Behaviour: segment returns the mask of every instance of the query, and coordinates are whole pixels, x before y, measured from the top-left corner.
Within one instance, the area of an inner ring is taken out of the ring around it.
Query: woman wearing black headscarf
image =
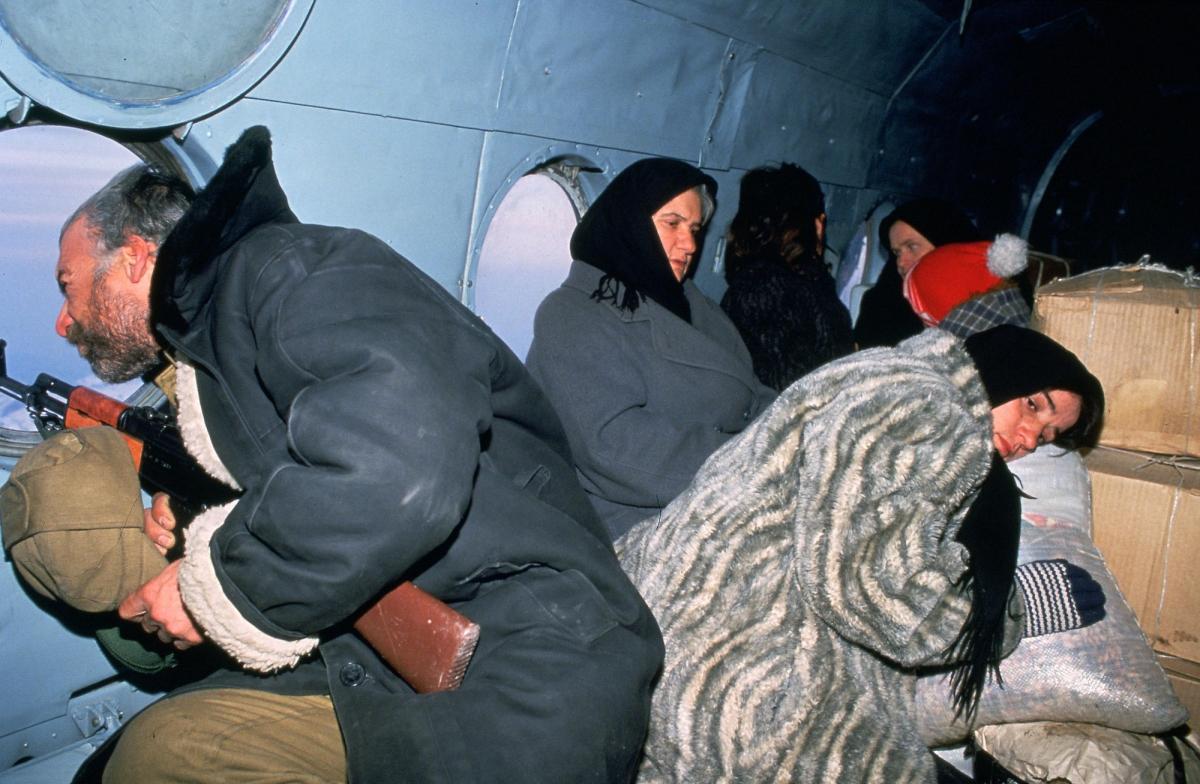
[[[881,222],[879,232],[881,246],[889,250],[890,256],[873,287],[863,295],[854,329],[854,341],[860,349],[878,346],[891,346],[925,328],[902,293],[902,278],[926,253],[944,244],[982,241],[982,235],[963,211],[949,202],[937,199],[916,199],[900,205]]]
[[[639,784],[679,781],[933,781],[934,761],[920,735],[913,701],[921,667],[954,666],[955,706],[970,717],[989,672],[1021,639],[1085,626],[1103,617],[1104,593],[1085,571],[1061,559],[1016,565],[1020,503],[1005,462],[1046,442],[1077,444],[1094,434],[1104,406],[1100,385],[1075,356],[1043,335],[1008,325],[981,333],[963,342],[941,330],[928,330],[894,348],[862,351],[824,365],[791,385],[753,424],[708,459],[687,489],[655,519],[643,521],[617,542],[618,557],[659,621],[668,654],[655,694]]]
[[[717,183],[697,168],[677,160],[647,158],[630,166],[615,178],[585,214],[570,240],[573,261],[567,280],[539,306],[527,363],[562,419],[582,484],[614,539],[638,521],[659,511],[685,487],[704,460],[732,435],[742,430],[773,398],[773,393],[757,382],[748,353],[735,328],[716,304],[706,298],[686,276],[699,249],[702,229],[710,216]]]

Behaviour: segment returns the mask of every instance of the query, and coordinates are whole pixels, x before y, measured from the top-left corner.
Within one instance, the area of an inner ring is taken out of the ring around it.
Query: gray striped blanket
[[[711,456],[685,491],[658,516],[642,522],[617,543],[619,558],[660,622],[666,645],[665,670],[654,694],[651,727],[638,782],[894,782],[934,780],[933,762],[913,720],[914,666],[941,661],[964,622],[970,601],[952,587],[965,569],[965,550],[952,539],[988,467],[992,450],[990,408],[974,366],[956,338],[932,329],[893,349],[863,351],[828,365],[792,384],[750,427]]]

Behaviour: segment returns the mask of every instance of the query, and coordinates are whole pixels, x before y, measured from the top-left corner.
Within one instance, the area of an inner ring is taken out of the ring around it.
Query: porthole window
[[[212,112],[244,94],[274,66],[300,32],[314,0],[239,0],[235,2],[203,3],[172,0],[153,3],[81,3],[74,0],[0,0],[0,75],[35,103],[75,119],[112,128],[159,128],[182,124]],[[136,48],[136,58],[125,50]]]
[[[474,286],[475,310],[518,356],[524,359],[532,339],[534,313],[541,300],[565,280],[571,261],[569,246],[571,235],[578,221],[577,200],[567,193],[572,171],[559,167],[526,175],[517,180],[501,202],[490,222],[481,248]]]
[[[3,227],[4,246],[0,254],[0,339],[6,340],[7,374],[21,383],[32,383],[39,373],[47,373],[73,384],[85,384],[123,400],[142,385],[138,380],[119,385],[101,383],[75,349],[55,333],[54,321],[63,301],[53,275],[58,254],[58,235],[64,221],[75,208],[119,171],[139,161],[138,156],[120,144],[92,132],[45,124],[0,131],[0,223]],[[21,404],[7,396],[0,396],[0,446],[31,442],[34,427]]]

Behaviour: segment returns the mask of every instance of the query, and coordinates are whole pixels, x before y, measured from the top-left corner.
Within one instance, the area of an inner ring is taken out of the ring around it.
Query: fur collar
[[[277,180],[272,161],[270,132],[264,126],[255,126],[244,131],[239,139],[227,149],[224,162],[195,200],[159,249],[151,290],[152,322],[182,332],[209,298],[217,277],[217,259],[253,229],[267,223],[297,221]]]

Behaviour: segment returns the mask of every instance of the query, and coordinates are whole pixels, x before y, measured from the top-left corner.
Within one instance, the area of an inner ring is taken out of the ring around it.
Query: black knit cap
[[[1017,398],[1047,390],[1059,389],[1077,393],[1081,398],[1081,411],[1077,423],[1059,434],[1059,442],[1072,446],[1084,444],[1094,435],[1103,416],[1104,394],[1100,383],[1074,354],[1052,339],[1033,330],[1013,325],[1003,325],[974,334],[966,339],[965,346],[979,373],[993,408]]]
[[[612,299],[621,309],[635,311],[642,297],[648,297],[690,323],[690,309],[681,283],[676,280],[652,220],[653,214],[675,197],[694,187],[703,186],[714,199],[718,186],[714,179],[694,166],[674,159],[648,158],[636,162],[617,175],[586,212],[572,235],[571,244],[572,257],[596,267],[605,273],[592,297],[598,300]],[[618,303],[617,282],[625,289]]]

